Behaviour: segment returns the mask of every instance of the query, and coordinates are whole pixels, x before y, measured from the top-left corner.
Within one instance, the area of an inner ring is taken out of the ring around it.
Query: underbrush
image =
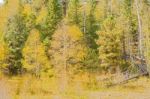
[[[150,85],[150,81],[148,78],[144,77],[142,77],[138,79],[132,80],[125,84],[109,87],[107,86],[113,83],[111,79],[107,79],[107,77],[103,77],[102,75],[98,77],[96,75],[80,74],[68,79],[66,80],[68,80],[66,85],[63,84],[63,79],[57,78],[54,75],[53,77],[45,76],[40,78],[36,78],[35,76],[28,75],[13,77],[4,77],[6,76],[1,77],[1,81],[0,86],[3,86],[0,90],[1,91],[5,92],[6,96],[9,96],[7,97],[2,99],[91,99],[87,97],[89,97],[89,93],[96,92],[144,92],[148,90]],[[63,90],[62,88],[63,86]]]

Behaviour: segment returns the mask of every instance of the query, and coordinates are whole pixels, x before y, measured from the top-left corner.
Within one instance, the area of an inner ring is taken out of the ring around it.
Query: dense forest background
[[[27,76],[31,80],[34,76],[36,80],[46,78],[52,83],[51,79],[57,79],[55,83],[61,83],[61,85],[58,84],[60,91],[62,92],[74,81],[83,79],[88,80],[88,88],[96,88],[97,82],[103,82],[102,79],[107,80],[104,84],[111,85],[112,77],[116,79],[123,79],[120,81],[125,81],[137,77],[145,75],[149,75],[150,69],[150,4],[150,0],[4,0],[4,3],[0,5],[0,67],[1,75],[9,77]],[[17,99],[23,99],[21,98],[14,98]],[[71,97],[66,99],[72,99]]]

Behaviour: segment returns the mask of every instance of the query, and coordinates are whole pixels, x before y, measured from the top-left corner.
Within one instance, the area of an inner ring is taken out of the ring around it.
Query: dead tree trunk
[[[83,13],[83,32],[85,36],[86,30],[86,0],[84,0],[83,5],[84,8],[82,9],[84,10]]]
[[[141,18],[139,9],[139,5],[138,0],[135,0],[136,5],[136,9],[138,21],[138,26],[139,38],[138,36],[139,42],[139,54],[141,58],[143,55],[143,49],[142,42],[143,38],[142,35],[143,37],[142,33],[142,29]]]
[[[63,0],[62,2],[63,12],[64,18],[66,16],[67,10],[67,0]]]

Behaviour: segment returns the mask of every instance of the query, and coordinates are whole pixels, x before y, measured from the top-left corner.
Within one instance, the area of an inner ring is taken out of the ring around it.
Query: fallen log
[[[143,76],[149,75],[148,71],[147,73],[146,71],[145,73],[134,75],[126,79],[116,83],[109,85],[107,86],[110,87],[115,86],[127,83],[129,80],[135,79],[140,77]]]

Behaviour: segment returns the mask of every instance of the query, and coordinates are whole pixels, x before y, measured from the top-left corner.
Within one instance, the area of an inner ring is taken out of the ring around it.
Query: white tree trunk
[[[142,42],[143,38],[142,35],[143,37],[142,32],[142,26],[141,19],[140,15],[139,6],[138,0],[135,0],[136,8],[137,15],[138,19],[138,24],[139,38],[139,54],[142,58],[143,52],[142,53],[143,49]]]

